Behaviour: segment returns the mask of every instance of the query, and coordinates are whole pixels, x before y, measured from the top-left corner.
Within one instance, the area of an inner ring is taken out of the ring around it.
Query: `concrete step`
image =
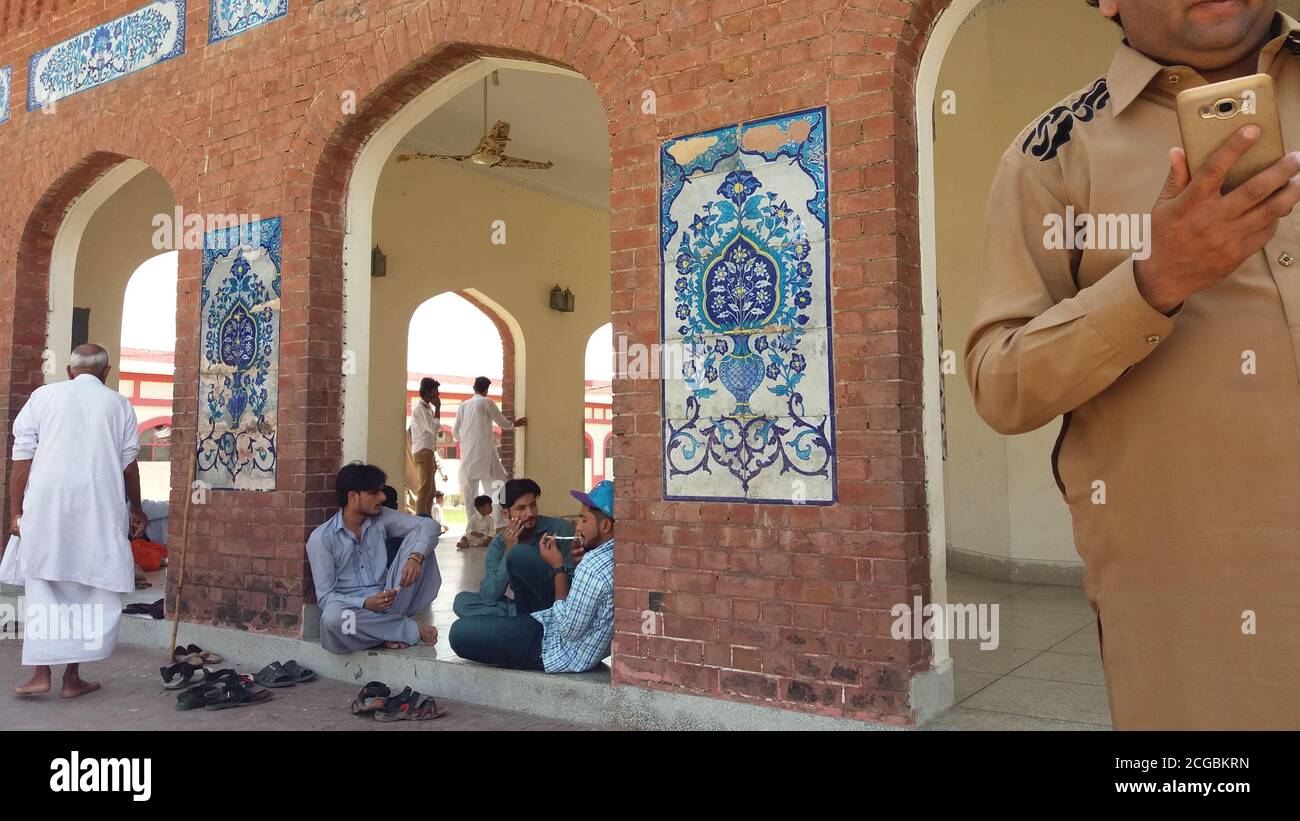
[[[404,686],[447,699],[566,721],[632,729],[857,730],[901,728],[846,719],[793,712],[777,708],[612,684],[608,665],[583,674],[551,674],[494,668],[459,659],[438,658],[438,648],[421,645],[401,651],[382,649],[338,655],[327,652],[316,641],[208,625],[182,623],[177,640],[180,645],[195,644],[224,656],[223,666],[253,674],[272,661],[293,659],[324,677],[355,685],[358,689],[369,681],[380,680],[397,690]],[[158,649],[159,667],[169,661],[172,621],[124,616],[119,636],[122,643]],[[9,614],[19,613],[20,588],[0,586],[0,622]]]

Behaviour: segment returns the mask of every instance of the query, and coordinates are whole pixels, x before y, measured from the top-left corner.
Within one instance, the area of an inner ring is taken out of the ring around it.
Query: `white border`
[[[982,0],[953,0],[935,21],[918,69],[915,87],[917,138],[923,354],[923,436],[932,598],[933,603],[947,603],[946,514],[942,434],[941,379],[942,353],[940,343],[935,213],[934,133],[933,106],[943,61],[961,25]],[[950,657],[947,638],[933,640],[932,663],[937,664]]]

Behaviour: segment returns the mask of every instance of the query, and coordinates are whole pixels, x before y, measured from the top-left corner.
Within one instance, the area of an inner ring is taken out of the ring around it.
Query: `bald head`
[[[110,369],[109,352],[101,346],[91,343],[87,343],[77,346],[71,353],[70,362],[66,372],[71,379],[83,374],[91,374],[102,382],[106,379]]]

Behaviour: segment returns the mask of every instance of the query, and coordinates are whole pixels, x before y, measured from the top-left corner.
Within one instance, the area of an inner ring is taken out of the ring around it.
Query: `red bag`
[[[162,567],[162,561],[168,554],[167,546],[138,537],[131,542],[134,561],[143,571],[148,572],[156,571]]]

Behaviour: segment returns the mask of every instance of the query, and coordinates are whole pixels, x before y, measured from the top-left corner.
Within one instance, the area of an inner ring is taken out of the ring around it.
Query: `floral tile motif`
[[[197,478],[215,489],[274,490],[276,485],[276,451],[280,309],[281,219],[274,218],[209,232],[204,239],[200,316],[200,355],[197,462]]]
[[[155,0],[147,5],[115,20],[105,23],[33,55],[29,62],[27,110],[33,110],[183,54],[185,42],[185,0]]]
[[[12,95],[12,66],[0,67],[0,124],[4,124],[8,121],[10,114],[10,107]]]
[[[665,498],[796,504],[832,504],[835,500],[834,418],[829,275],[829,225],[826,160],[826,109],[818,108],[667,140],[661,147],[661,330],[667,347],[681,349],[673,368],[664,373],[663,392]]]
[[[282,17],[287,13],[287,0],[210,0],[210,20],[209,43],[216,43]]]

